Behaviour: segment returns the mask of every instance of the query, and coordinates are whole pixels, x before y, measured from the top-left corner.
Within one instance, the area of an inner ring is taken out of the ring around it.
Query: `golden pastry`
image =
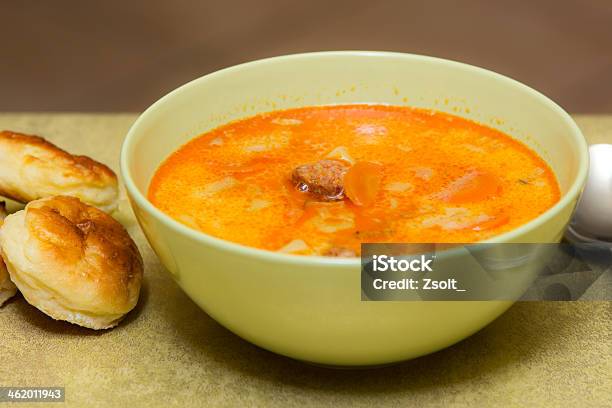
[[[113,328],[137,303],[142,280],[143,268],[142,258],[135,244],[123,227],[108,214],[73,197],[55,196],[30,202],[23,210],[8,216],[0,230],[0,248],[11,278],[28,302],[54,319],[63,320],[93,329]]]
[[[16,294],[17,290],[16,286],[11,282],[6,266],[0,258],[0,306],[9,299]],[[0,202],[0,227],[4,219],[7,215],[5,206],[5,202]]]
[[[72,155],[40,137],[7,131],[0,131],[0,186],[0,195],[25,203],[41,198],[56,195],[68,195],[77,197],[87,203],[109,212],[116,208],[118,195],[118,184],[116,175],[110,168],[88,157]]]

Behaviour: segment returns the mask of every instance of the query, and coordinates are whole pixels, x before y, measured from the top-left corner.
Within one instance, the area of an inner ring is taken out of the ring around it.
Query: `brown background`
[[[362,0],[345,1],[313,0],[290,1],[276,0],[243,1],[152,0],[146,1],[0,0],[0,111],[140,111],[169,90],[196,77],[226,66],[267,56],[316,50],[355,49],[393,50],[433,55],[462,61],[485,67],[513,77],[544,92],[572,112],[612,112],[612,0],[552,0],[518,1],[467,0],[459,1],[384,1]]]

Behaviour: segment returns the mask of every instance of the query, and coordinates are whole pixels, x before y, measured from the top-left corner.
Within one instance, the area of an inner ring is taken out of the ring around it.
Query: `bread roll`
[[[11,282],[6,265],[0,257],[0,306],[9,299],[16,294],[17,290],[16,286]],[[0,226],[2,225],[3,221],[7,214],[4,202],[0,202]]]
[[[93,329],[104,329],[116,326],[123,316],[137,305],[143,272],[142,258],[135,244],[123,227],[108,214],[73,197],[55,196],[30,202],[23,210],[8,216],[0,230],[0,248],[11,278],[28,302],[54,319],[63,320]]]
[[[118,185],[117,178],[114,172],[106,166],[86,156],[75,156],[59,148],[41,137],[22,134],[9,131],[0,131],[0,195],[25,203],[41,198],[56,195],[68,195],[78,197],[84,202],[88,203],[108,212],[112,211],[116,208],[118,196]]]

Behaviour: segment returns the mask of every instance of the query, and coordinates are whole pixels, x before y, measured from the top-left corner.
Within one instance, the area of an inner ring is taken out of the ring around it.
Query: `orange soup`
[[[358,104],[308,107],[270,112],[227,124],[197,137],[176,151],[162,163],[151,181],[148,196],[154,205],[183,224],[217,237],[256,248],[306,255],[357,256],[362,242],[435,243],[474,242],[513,229],[541,214],[559,200],[560,192],[554,175],[546,163],[528,147],[499,131],[460,117],[440,112],[406,107]]]

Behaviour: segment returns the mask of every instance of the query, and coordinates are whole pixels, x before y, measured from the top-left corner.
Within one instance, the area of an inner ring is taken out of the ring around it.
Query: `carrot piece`
[[[490,173],[482,172],[476,172],[463,182],[456,186],[456,189],[451,189],[448,196],[446,200],[449,202],[458,204],[470,202],[481,201],[498,194],[501,189],[501,185],[498,179]]]
[[[379,164],[371,162],[358,162],[347,171],[344,177],[344,190],[347,197],[355,204],[359,206],[368,206],[374,202],[380,189],[383,173],[383,166]]]

